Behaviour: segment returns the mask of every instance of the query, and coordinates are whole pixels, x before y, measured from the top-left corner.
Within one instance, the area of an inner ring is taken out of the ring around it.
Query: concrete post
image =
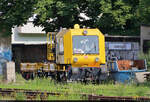
[[[140,51],[143,52],[143,37],[142,34],[143,36],[142,32],[143,34],[142,29],[142,25],[140,28]]]
[[[13,62],[7,62],[4,64],[3,71],[4,69],[3,73],[3,77],[5,82],[8,83],[12,82],[16,82],[15,71],[15,63]]]

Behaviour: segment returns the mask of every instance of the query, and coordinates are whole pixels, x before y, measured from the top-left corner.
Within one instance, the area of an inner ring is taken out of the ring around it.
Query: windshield
[[[73,40],[72,38],[73,42],[73,54],[98,54],[99,52],[98,37],[99,36],[94,36],[88,35],[90,36],[73,36]]]

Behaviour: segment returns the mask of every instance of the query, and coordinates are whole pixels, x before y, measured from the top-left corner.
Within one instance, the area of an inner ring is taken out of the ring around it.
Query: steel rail
[[[23,89],[7,88],[0,88],[0,95],[4,96],[7,95],[12,96],[10,97],[15,97],[16,95],[16,93],[24,93],[26,95],[27,99],[34,100],[36,99],[37,95],[39,95],[41,100],[46,100],[49,95],[56,96],[60,96],[58,95],[65,94],[66,96],[70,95],[66,93],[50,92],[46,91],[35,90],[27,89]],[[127,102],[129,101],[140,102],[138,101],[143,102],[149,102],[150,100],[150,98],[148,97],[141,97],[137,96],[139,97],[131,96],[107,96],[99,95],[83,94],[79,94],[83,97],[80,97],[84,100],[85,99],[92,100],[96,100],[111,101],[122,101]]]
[[[110,101],[122,101],[126,102],[131,101],[140,102],[138,101],[143,102],[149,102],[150,100],[150,98],[146,97],[132,96],[133,97],[129,96],[104,96],[92,95],[88,95],[88,100],[97,100]]]

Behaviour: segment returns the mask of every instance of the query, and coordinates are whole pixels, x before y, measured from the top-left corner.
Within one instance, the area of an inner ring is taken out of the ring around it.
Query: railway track
[[[25,97],[30,100],[32,100],[36,99],[37,95],[38,97],[39,95],[41,100],[47,99],[48,96],[51,95],[59,96],[61,94],[59,93],[44,91],[35,90],[33,91],[34,90],[20,89],[16,89],[6,88],[8,89],[4,88],[6,89],[0,88],[0,95],[4,96],[2,97],[8,96],[12,97],[16,97],[17,92],[18,93],[22,93],[27,96]]]
[[[150,100],[150,98],[144,97],[136,97],[122,96],[104,96],[92,95],[88,95],[88,100],[95,100],[108,101],[122,101],[127,102],[131,101],[138,102],[149,102]]]
[[[67,95],[66,96],[70,94],[64,93],[48,92],[48,91],[32,90],[22,89],[18,89],[4,88],[0,88],[0,95],[4,97],[7,96],[13,97],[15,99],[17,93],[23,93],[26,97],[27,100],[36,100],[36,97],[39,96],[40,96],[40,99],[43,100],[47,100],[47,99],[49,95],[54,96],[59,96],[63,94]],[[81,99],[86,100],[95,100],[110,101],[122,101],[126,102],[130,101],[137,102],[149,102],[150,100],[150,98],[146,97],[127,97],[129,96],[124,97],[116,96],[107,96],[97,95],[83,94],[79,94],[81,95]]]

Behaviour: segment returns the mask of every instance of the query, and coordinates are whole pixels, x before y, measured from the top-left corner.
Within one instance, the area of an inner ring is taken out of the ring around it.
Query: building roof
[[[140,38],[140,36],[126,36],[114,35],[106,35],[105,33],[105,37],[109,37],[116,38]]]

